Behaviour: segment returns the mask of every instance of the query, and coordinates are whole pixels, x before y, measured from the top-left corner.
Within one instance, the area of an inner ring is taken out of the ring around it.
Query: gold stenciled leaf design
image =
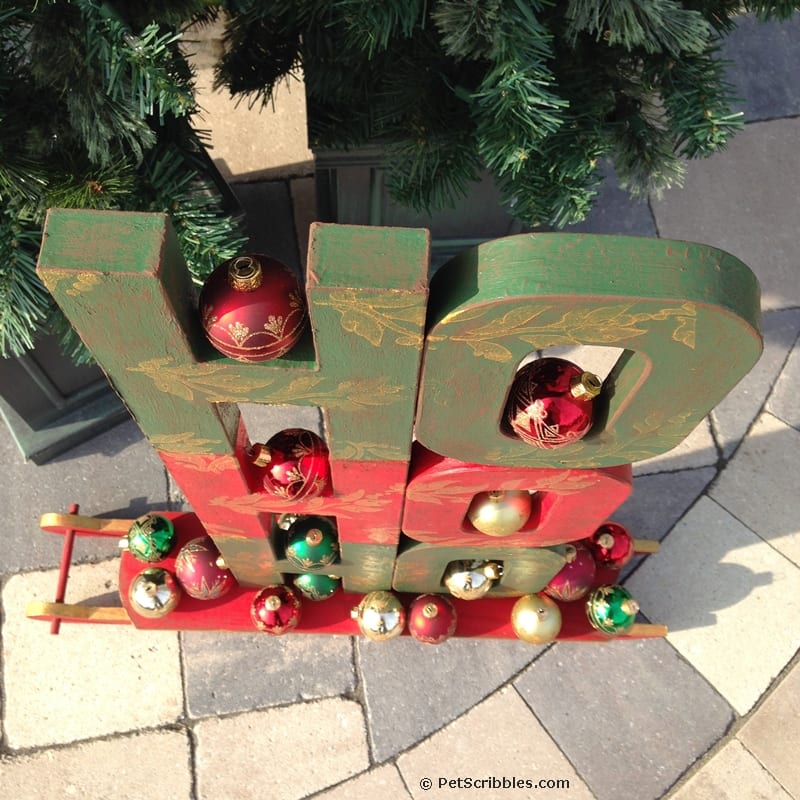
[[[282,513],[281,508],[304,514],[317,514],[350,518],[381,511],[396,500],[398,489],[395,485],[383,493],[375,493],[362,489],[337,497],[317,497],[302,501],[294,500],[284,500],[270,494],[256,494],[238,497],[223,496],[210,499],[210,504],[214,506],[222,506],[234,513],[256,515],[267,512]]]
[[[128,371],[142,373],[149,377],[160,391],[171,394],[189,402],[196,402],[197,396],[210,402],[219,402],[234,401],[247,402],[254,391],[266,388],[274,382],[274,377],[253,371],[251,378],[233,381],[230,370],[224,365],[206,364],[188,364],[181,366],[176,366],[172,357],[148,359],[135,367],[128,367]]]
[[[560,493],[570,493],[584,490],[597,484],[597,478],[582,471],[565,471],[548,469],[533,477],[510,480],[498,480],[490,487],[495,490],[513,491],[517,490],[536,491],[554,491]],[[407,492],[408,498],[418,502],[436,504],[442,504],[447,498],[463,496],[464,490],[463,485],[457,480],[442,481],[409,485]]]
[[[234,457],[229,455],[212,455],[195,452],[182,452],[170,451],[165,448],[159,448],[168,456],[173,463],[182,468],[189,469],[209,474],[219,475],[229,470],[238,470],[238,463]]]
[[[447,479],[439,481],[414,483],[410,484],[407,490],[407,497],[417,502],[441,505],[447,498],[464,496],[464,486],[460,481]],[[494,490],[525,490],[535,488],[530,485],[530,479],[517,479],[513,480],[500,480],[490,486]]]
[[[499,448],[492,448],[486,452],[486,461],[490,464],[501,464],[505,466],[518,466],[522,467],[541,466],[535,462],[540,457],[546,463],[548,467],[552,466],[552,452],[567,455],[571,458],[583,451],[586,446],[585,440],[577,440],[555,451],[548,451],[529,448],[508,452]],[[588,456],[581,455],[581,460],[587,466],[594,465]]]
[[[269,402],[277,404],[297,404],[304,401],[331,409],[354,410],[359,407],[388,405],[397,401],[405,390],[404,387],[392,384],[386,376],[379,376],[353,381],[342,381],[329,388],[325,385],[331,381],[319,376],[311,376],[295,379],[283,388],[278,388],[269,394]]]
[[[341,443],[337,443],[337,456],[342,459],[351,460],[403,460],[409,455],[399,447],[380,443],[370,442],[345,442]]]
[[[218,446],[222,444],[222,439],[202,439],[192,430],[185,433],[166,433],[155,436],[150,436],[150,443],[158,450],[169,455],[178,454],[200,454],[207,453],[212,445]]]
[[[78,275],[71,288],[66,290],[66,294],[72,296],[76,296],[92,290],[96,286],[101,283],[101,275],[91,272],[80,272]]]
[[[364,339],[376,347],[382,346],[384,334],[390,331],[396,334],[395,343],[402,346],[420,347],[422,342],[422,328],[426,309],[420,304],[418,295],[403,293],[382,294],[377,296],[364,296],[353,290],[332,291],[326,301],[317,301],[316,305],[334,308],[341,316],[341,324],[343,329]]]
[[[47,269],[42,271],[41,277],[51,294],[55,294],[60,283],[64,281],[72,281],[71,288],[67,288],[64,292],[68,295],[74,297],[92,290],[93,288],[101,283],[102,279],[101,275],[95,272],[89,272],[87,271],[76,273],[72,271],[62,270]]]
[[[678,324],[672,335],[673,340],[685,345],[691,349],[695,349],[696,339],[696,310],[693,304],[686,303],[685,306],[688,310],[686,316],[680,316],[676,317]]]
[[[211,445],[222,445],[221,439],[205,439],[197,437],[194,432],[182,432],[184,433],[164,434],[149,437],[151,444],[158,450],[170,454],[174,453],[179,454],[200,454]]]
[[[517,308],[511,310],[499,318],[449,335],[428,337],[433,341],[451,340],[464,342],[477,357],[500,362],[511,361],[513,353],[501,343],[504,339],[515,338],[537,347],[590,344],[599,345],[610,345],[621,342],[628,342],[649,332],[642,324],[674,318],[678,324],[671,339],[692,349],[695,345],[696,307],[688,302],[678,307],[663,308],[657,311],[632,311],[632,303],[590,308],[578,308],[567,311],[551,321],[540,320],[553,310],[552,306]],[[459,323],[465,320],[461,316],[453,315],[452,319],[446,318],[448,323]],[[480,319],[481,316],[466,316],[466,320]],[[483,312],[488,313],[491,306]]]
[[[399,539],[399,530],[387,527],[374,527],[367,530],[367,537],[370,542],[379,545],[395,545]]]
[[[192,403],[202,400],[209,402],[252,402],[256,393],[265,401],[275,404],[298,404],[307,403],[333,408],[352,410],[362,407],[387,405],[400,400],[406,388],[391,383],[385,375],[351,381],[343,381],[333,385],[331,380],[319,375],[299,376],[282,387],[278,386],[265,398],[263,390],[274,385],[278,373],[269,374],[253,369],[248,378],[242,378],[238,369],[233,375],[228,365],[206,364],[188,364],[177,367],[171,357],[149,359],[127,370],[148,375],[158,390]]]
[[[340,408],[353,410],[357,407],[381,406],[393,403],[401,399],[402,394],[406,392],[406,388],[398,385],[392,384],[386,376],[377,376],[373,378],[351,381],[344,381],[338,385],[336,395],[332,395],[329,401],[326,396],[319,404],[332,408]]]

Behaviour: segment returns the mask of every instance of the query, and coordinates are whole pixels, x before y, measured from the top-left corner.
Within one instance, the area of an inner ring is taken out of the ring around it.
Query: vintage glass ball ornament
[[[479,599],[487,594],[495,583],[502,575],[502,566],[496,562],[476,560],[461,560],[451,562],[446,569],[443,580],[445,586],[454,597],[465,600]]]
[[[439,644],[447,640],[454,634],[457,623],[457,613],[451,601],[445,596],[434,594],[423,594],[414,599],[409,607],[408,616],[408,626],[410,635],[418,641],[428,644]]]
[[[339,548],[336,529],[333,523],[324,517],[312,516],[305,516],[292,524],[287,534],[287,542],[285,552],[286,558],[292,565],[301,570],[306,570],[325,567],[330,565],[337,561],[339,556]]]
[[[601,391],[601,381],[597,376],[564,359],[547,357],[526,364],[516,373],[510,391],[505,412],[505,421],[519,438],[533,446],[546,449],[554,449],[576,442],[588,433],[594,421],[594,399]]]
[[[175,566],[176,577],[187,594],[198,600],[215,600],[227,594],[236,584],[234,576],[226,566],[215,544],[209,535],[192,539],[183,546],[176,557]]]
[[[275,522],[276,526],[281,530],[288,531],[296,521],[302,518],[302,515],[290,512],[278,515]]]
[[[589,549],[580,543],[566,545],[566,564],[550,581],[544,589],[544,593],[550,597],[565,602],[572,602],[585,596],[591,588],[596,576],[596,563]]]
[[[557,603],[549,597],[540,593],[521,596],[514,604],[511,614],[511,624],[516,636],[523,641],[533,644],[545,644],[556,639],[561,629],[562,623],[562,615]]]
[[[357,623],[361,633],[372,641],[385,641],[401,635],[405,627],[406,621],[406,612],[399,598],[391,592],[381,590],[371,592],[365,595],[357,606],[351,610],[351,616]]]
[[[130,585],[128,595],[131,606],[137,614],[147,618],[160,618],[165,616],[175,609],[179,602],[182,594],[180,587],[171,573],[163,568],[152,567],[144,570],[134,577]]]
[[[623,633],[631,628],[635,621],[639,606],[627,590],[619,585],[607,585],[596,588],[589,596],[586,602],[586,611],[590,624],[597,630],[610,635],[615,635]]]
[[[241,361],[258,362],[276,358],[288,352],[301,336],[307,320],[306,307],[298,280],[286,265],[268,256],[254,254],[239,256],[220,264],[206,280],[199,297],[199,307],[203,327],[211,344],[224,355]]]
[[[619,569],[630,561],[634,554],[635,547],[633,538],[625,527],[617,523],[609,522],[599,527],[586,542],[597,563],[607,568]]]
[[[324,493],[330,484],[329,451],[323,440],[313,432],[303,429],[287,429],[271,437],[266,444],[256,444],[251,447],[251,459],[256,466],[264,468],[263,484],[266,490],[283,499],[305,499],[315,497]]]
[[[489,536],[501,537],[510,535],[518,531],[523,527],[530,517],[532,509],[532,499],[530,493],[526,491],[497,490],[478,493],[473,497],[467,512],[468,519],[477,530]]]
[[[273,585],[264,588],[258,592],[252,600],[250,612],[252,621],[256,628],[260,631],[274,635],[280,635],[296,627],[300,619],[301,611],[301,603],[294,593],[287,587],[282,585]]]
[[[120,540],[120,547],[127,550],[138,560],[149,563],[153,563],[163,560],[169,553],[175,543],[176,535],[173,524],[170,520],[160,515],[152,514],[146,514],[136,519],[131,526],[126,537]]]
[[[314,574],[308,573],[294,577],[293,584],[304,597],[312,601],[321,601],[330,598],[338,589],[341,583],[341,579],[337,577],[323,574]]]

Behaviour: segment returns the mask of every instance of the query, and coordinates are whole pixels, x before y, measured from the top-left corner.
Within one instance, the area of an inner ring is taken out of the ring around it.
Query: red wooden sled
[[[78,505],[73,503],[68,514],[46,513],[40,518],[40,527],[47,532],[65,535],[55,602],[36,601],[29,604],[25,612],[29,618],[51,621],[51,633],[58,633],[61,621],[108,624],[131,624],[140,629],[177,630],[222,630],[252,633],[257,631],[250,618],[250,605],[259,587],[237,587],[218,600],[201,601],[184,594],[175,610],[160,618],[147,618],[137,614],[128,599],[128,590],[133,579],[146,567],[161,567],[174,573],[175,556],[186,542],[207,533],[194,513],[161,511],[155,513],[170,519],[175,527],[177,538],[172,555],[157,563],[144,565],[125,550],[122,554],[119,571],[119,589],[122,606],[94,606],[64,603],[74,536],[100,536],[121,539],[127,535],[133,519],[109,519],[77,515]],[[458,614],[458,624],[454,636],[478,638],[516,638],[511,623],[511,610],[517,598],[512,597],[490,598],[468,601],[450,598]],[[358,626],[350,613],[363,596],[339,591],[330,598],[321,602],[302,601],[302,614],[298,626],[287,635],[299,633],[346,635],[362,635]],[[582,600],[571,603],[559,603],[563,621],[558,641],[601,641],[664,637],[668,631],[665,625],[636,622],[624,635],[611,637],[598,632],[588,622]],[[649,554],[659,551],[658,541],[635,539],[636,554]],[[596,586],[618,581],[618,572],[602,568],[597,575]],[[401,593],[399,597],[406,608],[415,595]]]

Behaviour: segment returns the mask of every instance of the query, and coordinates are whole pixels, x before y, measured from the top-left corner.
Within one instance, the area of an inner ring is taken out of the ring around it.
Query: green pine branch
[[[677,0],[594,0],[569,0],[566,13],[568,23],[565,34],[574,45],[581,34],[592,36],[597,41],[603,40],[611,46],[620,46],[629,51],[640,49],[649,54],[663,52],[675,56],[685,53],[699,53],[705,49],[710,33],[710,26],[699,11],[686,7]]]
[[[50,295],[38,279],[35,271],[40,244],[40,234],[37,226],[30,223],[14,207],[5,206],[0,213],[0,356],[19,355],[33,347],[35,330],[48,318],[52,305]]]

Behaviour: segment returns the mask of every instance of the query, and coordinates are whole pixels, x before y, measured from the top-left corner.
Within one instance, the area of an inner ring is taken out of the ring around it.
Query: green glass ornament
[[[307,570],[324,567],[334,563],[338,560],[339,552],[336,528],[332,522],[322,517],[308,516],[300,519],[291,525],[287,535],[286,558],[294,566],[300,570]]]
[[[302,594],[306,598],[313,601],[321,601],[329,598],[336,592],[340,585],[340,578],[321,574],[304,574],[296,577],[293,582],[295,586]]]
[[[630,629],[634,623],[636,615],[639,609],[638,605],[628,591],[621,586],[615,584],[598,587],[590,594],[586,603],[586,612],[590,623],[597,630],[610,635],[615,635],[623,633]]]
[[[153,563],[163,560],[174,546],[176,538],[174,527],[170,520],[162,516],[154,514],[146,514],[136,519],[131,526],[126,537],[120,541],[120,546],[126,549],[138,560],[149,563]]]

